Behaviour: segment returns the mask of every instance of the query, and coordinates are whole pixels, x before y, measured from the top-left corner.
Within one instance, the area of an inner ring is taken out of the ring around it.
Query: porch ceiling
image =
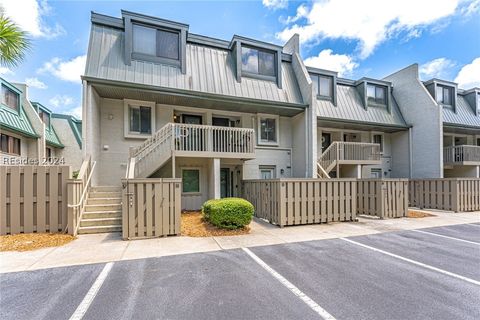
[[[350,130],[360,130],[377,131],[390,133],[395,132],[408,130],[408,127],[402,127],[391,125],[386,125],[375,123],[362,122],[344,121],[337,119],[327,119],[318,117],[317,122],[317,126],[324,128],[332,128]]]
[[[294,116],[304,111],[307,106],[299,104],[275,102],[224,96],[207,93],[176,90],[166,88],[147,86],[137,86],[127,83],[117,83],[113,84],[105,83],[94,83],[90,82],[100,96],[105,98],[120,99],[131,99],[149,101],[154,101],[160,104],[176,105],[202,108],[207,109],[222,110],[253,113],[264,113],[277,114],[283,116]]]
[[[464,134],[468,134],[475,135],[480,133],[480,127],[471,127],[458,125],[452,124],[448,124],[444,123],[443,125],[443,129],[444,133],[451,133]]]

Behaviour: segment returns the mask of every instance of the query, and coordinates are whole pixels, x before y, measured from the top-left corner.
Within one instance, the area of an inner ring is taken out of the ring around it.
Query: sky
[[[81,116],[81,76],[84,72],[90,28],[90,15],[92,11],[121,18],[121,9],[137,12],[189,24],[189,32],[227,40],[235,34],[282,45],[295,33],[300,35],[301,53],[306,65],[340,72],[339,76],[351,79],[358,79],[362,77],[382,78],[413,63],[419,63],[421,80],[436,78],[457,82],[460,88],[480,87],[480,0],[332,0],[300,1],[277,0],[249,1],[88,1],[0,0],[4,13],[29,34],[32,46],[25,59],[17,68],[7,69],[0,66],[0,76],[11,82],[28,83],[30,100],[39,102],[53,111]]]

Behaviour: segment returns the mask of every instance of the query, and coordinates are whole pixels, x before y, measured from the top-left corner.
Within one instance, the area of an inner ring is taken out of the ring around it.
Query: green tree
[[[0,66],[7,67],[16,67],[25,57],[26,51],[30,49],[31,43],[27,33],[21,29],[0,10]]]

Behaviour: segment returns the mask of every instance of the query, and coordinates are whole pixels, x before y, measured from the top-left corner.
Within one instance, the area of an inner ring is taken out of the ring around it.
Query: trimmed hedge
[[[205,202],[202,207],[202,212],[204,215],[205,219],[215,226],[226,229],[238,229],[244,227],[250,223],[252,219],[254,211],[253,205],[247,200],[239,198],[224,198],[222,199],[213,199]]]

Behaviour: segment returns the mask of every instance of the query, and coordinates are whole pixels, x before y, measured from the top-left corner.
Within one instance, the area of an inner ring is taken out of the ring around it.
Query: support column
[[[220,159],[218,158],[213,158],[215,159],[211,159],[210,172],[210,198],[217,199],[221,198],[220,197]]]
[[[356,177],[357,179],[361,179],[362,177],[362,165],[357,165],[356,168]]]

